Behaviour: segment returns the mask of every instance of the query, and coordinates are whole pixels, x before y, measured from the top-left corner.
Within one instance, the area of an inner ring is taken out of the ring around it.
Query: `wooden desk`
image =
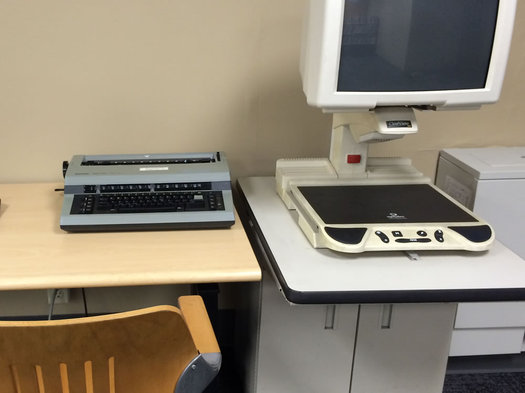
[[[87,233],[67,233],[58,228],[63,193],[53,190],[62,184],[41,183],[37,184],[0,184],[0,211],[0,290],[121,286],[170,284],[256,281],[261,279],[261,271],[239,219],[230,229],[173,231]]]

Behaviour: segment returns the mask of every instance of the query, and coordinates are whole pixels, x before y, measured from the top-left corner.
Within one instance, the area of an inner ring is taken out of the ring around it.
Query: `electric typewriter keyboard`
[[[207,191],[200,190],[196,191],[158,191],[136,192],[109,192],[89,194],[79,194],[74,196],[73,202],[71,210],[71,214],[101,214],[124,213],[155,213],[195,211],[213,211],[224,210],[224,204],[222,195],[222,191]]]

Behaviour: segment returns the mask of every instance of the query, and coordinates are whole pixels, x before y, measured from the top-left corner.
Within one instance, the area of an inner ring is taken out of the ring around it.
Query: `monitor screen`
[[[345,0],[337,91],[417,91],[474,89],[485,88],[496,25],[499,0],[426,0],[404,1],[380,0]]]
[[[367,110],[382,106],[426,106],[438,109],[476,107],[497,101],[501,90],[512,36],[517,0],[309,0],[302,51],[301,68],[303,87],[309,104],[320,107],[326,111]]]

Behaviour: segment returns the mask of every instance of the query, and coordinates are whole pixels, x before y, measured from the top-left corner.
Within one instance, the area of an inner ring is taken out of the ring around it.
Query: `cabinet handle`
[[[384,304],[383,306],[382,304],[381,321],[381,329],[390,329],[391,327],[392,316],[393,308],[393,304]]]
[[[335,319],[336,305],[327,305],[326,307],[325,320],[325,324],[324,329],[327,330],[333,330],[335,327]]]

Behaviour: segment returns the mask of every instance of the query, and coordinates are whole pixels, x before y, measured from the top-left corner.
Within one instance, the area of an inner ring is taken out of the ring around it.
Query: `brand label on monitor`
[[[387,128],[412,128],[412,124],[410,120],[387,120],[386,122]]]

